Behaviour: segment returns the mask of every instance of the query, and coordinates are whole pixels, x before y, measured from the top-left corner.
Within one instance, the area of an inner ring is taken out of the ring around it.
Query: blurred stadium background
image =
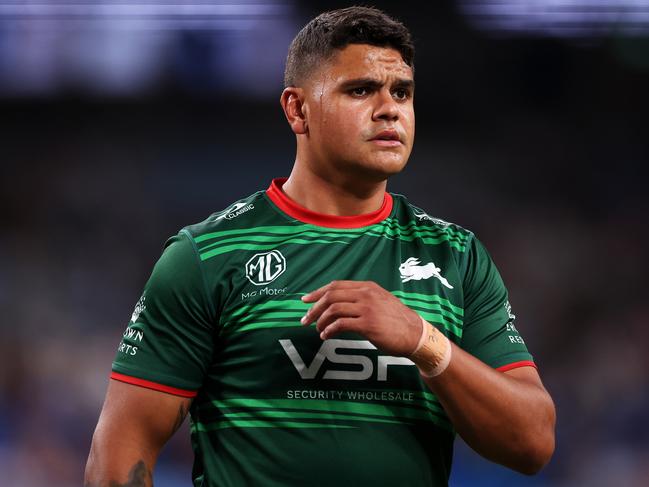
[[[80,485],[91,437],[103,399],[111,361],[133,307],[166,238],[242,196],[266,187],[272,177],[289,174],[294,156],[294,141],[278,105],[286,47],[299,28],[319,11],[349,5],[343,2],[87,1],[2,1],[0,12],[0,484],[15,487],[63,487]],[[558,408],[557,451],[551,463],[538,477],[526,478],[480,459],[458,440],[451,486],[649,486],[649,303],[648,298],[649,0],[442,0],[433,2],[370,2],[407,23],[416,38],[417,139],[408,169],[388,186],[435,215],[473,229],[489,248],[507,283],[518,324]],[[159,487],[190,485],[191,455],[186,425],[163,452],[155,478]]]

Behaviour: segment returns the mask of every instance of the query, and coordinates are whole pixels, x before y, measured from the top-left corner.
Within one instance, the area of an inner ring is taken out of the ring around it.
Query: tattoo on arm
[[[150,471],[145,464],[143,460],[139,460],[130,470],[128,479],[125,484],[114,481],[110,481],[109,487],[146,487],[152,484],[152,476]],[[84,487],[99,487],[99,484],[91,483],[87,482]]]
[[[181,404],[179,408],[178,413],[176,420],[172,429],[172,434],[176,432],[182,424],[187,414],[189,407],[190,406],[185,406],[185,404]]]
[[[139,460],[130,470],[128,480],[124,483],[112,481],[108,484],[102,484],[91,482],[86,482],[83,487],[145,487],[152,486],[153,482],[151,470],[147,466],[143,460]],[[176,418],[172,427],[171,434],[175,433],[181,426],[189,410],[189,404],[181,404],[179,407]]]

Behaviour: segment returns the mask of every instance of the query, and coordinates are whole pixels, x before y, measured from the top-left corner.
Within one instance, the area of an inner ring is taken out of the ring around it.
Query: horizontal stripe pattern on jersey
[[[414,363],[405,357],[388,356],[360,334],[346,332],[323,342],[314,325],[301,326],[300,319],[310,307],[299,298],[333,280],[375,281],[445,334],[450,340],[490,366],[501,370],[534,364],[516,327],[504,284],[488,252],[469,230],[432,217],[399,195],[387,195],[381,208],[371,215],[359,218],[320,216],[287,203],[279,181],[269,191],[255,193],[169,239],[134,309],[113,363],[115,379],[193,398],[190,411],[192,443],[196,456],[193,475],[196,486],[295,486],[368,485],[447,486],[450,470],[455,430],[439,401],[422,380]]]

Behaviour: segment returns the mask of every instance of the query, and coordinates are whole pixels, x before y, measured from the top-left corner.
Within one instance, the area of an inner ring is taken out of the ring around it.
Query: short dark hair
[[[305,80],[322,62],[330,59],[335,53],[350,44],[367,44],[379,47],[390,47],[398,51],[406,64],[414,69],[414,44],[409,30],[401,23],[378,9],[370,7],[353,6],[347,8],[324,12],[313,19],[303,27],[293,40],[289,48],[286,64],[284,80],[284,87],[297,86]]]

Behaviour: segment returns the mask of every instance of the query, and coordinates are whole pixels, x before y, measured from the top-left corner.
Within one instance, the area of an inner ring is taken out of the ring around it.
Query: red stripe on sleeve
[[[190,391],[176,388],[141,379],[118,373],[113,371],[110,375],[110,378],[123,382],[159,391],[188,398],[192,398],[197,396],[197,391]]]
[[[511,370],[517,368],[521,367],[530,366],[538,369],[538,368],[534,362],[530,361],[520,361],[512,363],[496,368],[496,370],[503,372]]]

